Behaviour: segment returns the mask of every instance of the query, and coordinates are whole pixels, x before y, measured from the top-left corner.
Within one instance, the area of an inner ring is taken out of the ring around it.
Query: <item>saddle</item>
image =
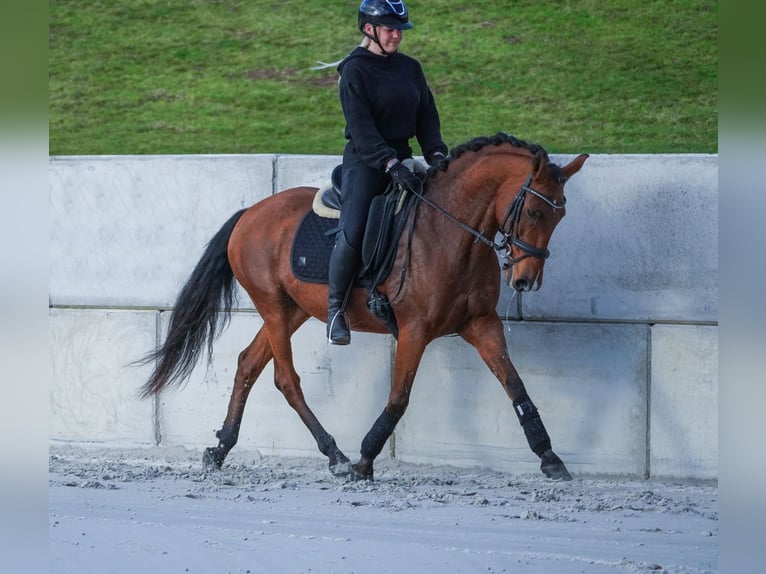
[[[406,223],[408,214],[417,200],[416,196],[392,183],[384,194],[375,197],[370,206],[362,248],[362,263],[354,284],[369,291],[368,308],[397,337],[396,321],[388,301],[376,288],[388,277],[393,266],[399,239]],[[342,206],[341,184],[342,166],[338,165],[332,171],[330,183],[316,192],[311,209],[304,216],[298,228],[291,250],[291,265],[293,274],[302,281],[326,284],[328,280],[329,259],[339,227],[338,220]],[[410,166],[418,176],[425,179],[426,167],[412,160],[404,160],[413,162]]]

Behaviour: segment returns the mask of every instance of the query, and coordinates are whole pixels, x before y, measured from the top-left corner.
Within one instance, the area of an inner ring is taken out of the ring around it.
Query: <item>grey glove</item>
[[[386,169],[386,173],[398,184],[404,188],[413,191],[418,191],[421,186],[421,180],[404,164],[397,159],[391,166]]]

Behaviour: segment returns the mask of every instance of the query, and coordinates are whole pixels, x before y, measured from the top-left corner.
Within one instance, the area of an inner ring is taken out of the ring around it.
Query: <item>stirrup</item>
[[[349,345],[351,337],[350,330],[347,325],[343,316],[343,309],[339,309],[334,315],[332,319],[327,326],[327,332],[328,342],[335,345]],[[341,332],[332,333],[334,330],[337,330]]]

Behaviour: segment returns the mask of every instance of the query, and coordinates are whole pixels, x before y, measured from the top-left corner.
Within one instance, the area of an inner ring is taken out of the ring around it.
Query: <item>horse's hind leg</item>
[[[472,320],[460,334],[463,338],[477,349],[482,358],[501,383],[512,402],[530,447],[541,459],[541,471],[550,478],[561,480],[571,480],[571,476],[563,462],[552,450],[550,438],[537,409],[529,397],[523,383],[509,357],[503,331],[502,321],[496,315],[482,317]]]
[[[380,452],[407,408],[414,379],[424,351],[426,346],[426,341],[420,337],[411,336],[411,331],[402,329],[399,334],[394,368],[392,385],[386,406],[364,438],[361,447],[361,458],[352,467],[354,478],[358,480],[373,480],[373,461]]]
[[[206,449],[203,458],[204,466],[210,468],[220,468],[229,452],[237,442],[246,402],[253,385],[260,374],[273,356],[265,330],[261,328],[252,342],[240,354],[238,360],[238,366],[226,417],[222,427],[216,434],[219,441],[218,446]]]
[[[334,437],[327,432],[306,403],[300,384],[300,378],[294,368],[290,338],[295,330],[286,328],[283,320],[269,322],[268,329],[270,342],[274,355],[275,384],[282,393],[290,406],[295,410],[315,439],[319,450],[328,458],[330,471],[336,476],[345,476],[351,472],[350,462],[343,452],[338,448]]]

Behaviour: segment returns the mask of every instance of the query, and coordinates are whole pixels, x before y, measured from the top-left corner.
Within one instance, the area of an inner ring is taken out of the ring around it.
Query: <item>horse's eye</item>
[[[527,211],[528,216],[533,220],[536,221],[540,218],[541,214],[540,211],[529,208]]]

